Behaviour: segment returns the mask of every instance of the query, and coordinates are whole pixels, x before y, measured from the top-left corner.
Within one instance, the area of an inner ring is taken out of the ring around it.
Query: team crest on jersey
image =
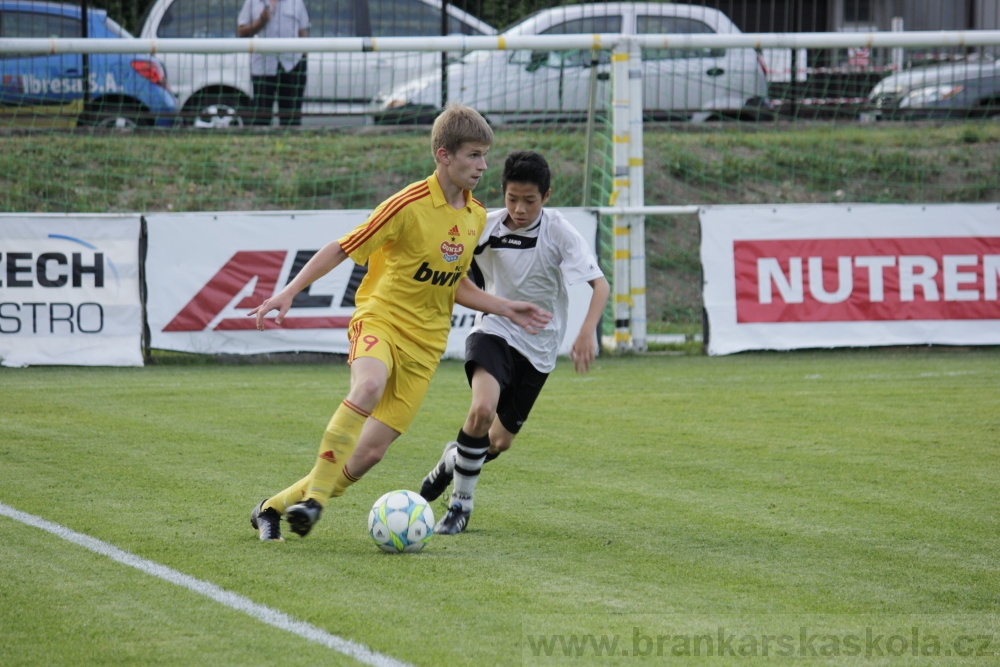
[[[460,243],[453,243],[445,241],[441,245],[440,247],[444,260],[450,263],[458,260],[464,252],[464,244]]]

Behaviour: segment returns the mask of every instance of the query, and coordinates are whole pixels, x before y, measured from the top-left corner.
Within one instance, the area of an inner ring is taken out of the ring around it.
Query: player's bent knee
[[[489,429],[494,419],[495,414],[492,406],[487,404],[478,404],[474,403],[471,407],[468,419],[469,422],[474,425],[474,431],[477,433],[484,433]]]
[[[355,381],[351,389],[350,394],[354,402],[363,405],[375,405],[380,399],[385,389],[385,385],[384,381],[378,378],[370,377],[365,377]]]
[[[511,447],[512,441],[508,440],[500,440],[491,443],[491,450],[495,448],[497,454],[501,453],[507,450]]]

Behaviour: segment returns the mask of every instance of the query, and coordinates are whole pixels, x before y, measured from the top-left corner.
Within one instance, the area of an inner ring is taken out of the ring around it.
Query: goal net
[[[543,153],[554,169],[552,206],[613,207],[622,166],[616,159],[616,96],[615,33],[634,32],[640,56],[623,75],[641,80],[642,187],[646,206],[806,202],[979,202],[1000,200],[1000,34],[986,2],[976,31],[910,32],[870,12],[836,32],[764,31],[762,13],[749,17],[734,6],[664,4],[647,14],[607,12],[594,5],[544,9],[506,33],[493,26],[530,13],[425,0],[308,3],[308,37],[239,38],[241,0],[156,0],[129,35],[109,13],[91,8],[88,22],[70,8],[44,14],[3,12],[0,202],[2,212],[122,212],[367,209],[432,170],[428,124],[446,100],[463,101],[483,111],[497,130],[487,178],[474,193],[489,209],[502,206],[498,167],[511,150],[530,149]],[[696,332],[702,318],[696,220],[692,215],[646,215],[647,310],[650,330]],[[601,227],[601,257],[610,278],[615,248],[613,216],[605,215]],[[280,78],[269,92],[257,79]],[[286,83],[300,66],[305,81]]]

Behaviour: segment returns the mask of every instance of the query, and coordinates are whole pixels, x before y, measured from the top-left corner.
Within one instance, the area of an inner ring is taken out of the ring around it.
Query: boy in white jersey
[[[482,465],[510,447],[528,415],[549,374],[555,367],[557,354],[566,330],[568,310],[568,286],[586,281],[593,289],[588,311],[570,352],[577,373],[587,373],[597,351],[596,330],[611,289],[586,241],[557,210],[543,208],[550,196],[551,172],[545,159],[536,152],[518,151],[508,156],[501,178],[506,208],[490,213],[475,253],[473,268],[488,293],[507,299],[534,303],[554,314],[549,326],[535,335],[526,335],[522,328],[502,315],[480,315],[466,343],[466,371],[472,390],[471,407],[455,442],[449,442],[439,462],[422,481],[421,493],[429,502],[439,497],[454,477],[455,485],[446,515],[435,525],[436,534],[456,534],[466,529],[473,507],[473,494]]]

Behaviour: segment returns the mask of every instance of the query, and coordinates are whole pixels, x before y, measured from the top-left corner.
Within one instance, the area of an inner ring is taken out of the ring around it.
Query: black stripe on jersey
[[[475,259],[473,259],[468,275],[471,280],[481,289],[485,290],[485,278]],[[480,250],[483,246],[479,246],[475,252],[475,254],[479,254]]]
[[[537,237],[525,237],[517,235],[508,235],[500,237],[492,236],[489,239],[489,247],[492,249],[503,249],[507,248],[514,249],[529,249],[534,248],[537,244]]]

